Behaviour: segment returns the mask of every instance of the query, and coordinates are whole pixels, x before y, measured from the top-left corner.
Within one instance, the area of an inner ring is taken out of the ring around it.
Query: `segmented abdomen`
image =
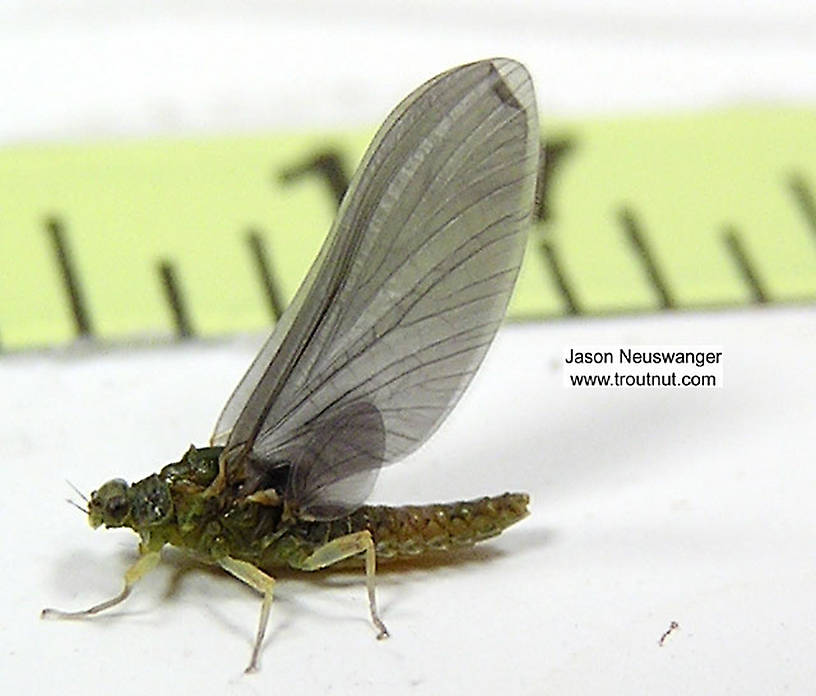
[[[444,552],[470,545],[497,535],[509,526],[524,518],[528,513],[529,495],[522,493],[506,493],[502,495],[444,504],[394,506],[364,506],[347,516],[329,521],[300,521],[272,543],[258,551],[233,550],[231,554],[270,572],[282,565],[300,569],[310,555],[329,541],[363,530],[370,531],[375,542],[377,561],[413,558],[426,553]],[[338,562],[341,567],[360,566],[363,557],[355,557]]]
[[[497,535],[509,526],[524,518],[528,513],[529,495],[522,493],[507,493],[503,495],[445,504],[394,506],[365,506],[351,515],[355,530],[368,529],[372,534],[376,547],[378,561],[403,558],[412,558],[425,553],[444,551],[473,544]]]

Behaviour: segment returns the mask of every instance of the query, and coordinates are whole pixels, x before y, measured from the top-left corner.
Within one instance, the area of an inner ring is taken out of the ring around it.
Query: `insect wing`
[[[213,442],[226,445],[223,456],[228,480],[241,483],[246,494],[264,485],[265,472],[284,464],[292,467],[286,496],[306,514],[316,517],[338,516],[362,503],[380,466],[400,459],[426,441],[450,411],[477,369],[505,313],[522,258],[533,202],[538,160],[538,126],[532,82],[525,68],[510,59],[494,59],[463,66],[439,75],[412,93],[393,111],[375,137],[351,183],[329,235],[297,295],[228,402],[218,422]]]
[[[358,401],[328,411],[313,424],[303,447],[294,453],[294,461],[286,492],[286,498],[297,505],[298,513],[317,519],[330,519],[341,516],[368,496],[384,458],[385,434],[382,416],[376,407],[365,401]]]

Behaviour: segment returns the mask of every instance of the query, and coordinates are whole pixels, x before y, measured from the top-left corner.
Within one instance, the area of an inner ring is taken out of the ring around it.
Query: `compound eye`
[[[123,523],[130,511],[130,505],[128,497],[128,484],[120,479],[114,479],[106,483],[91,495],[89,506],[93,527],[103,523],[108,526],[119,526]]]

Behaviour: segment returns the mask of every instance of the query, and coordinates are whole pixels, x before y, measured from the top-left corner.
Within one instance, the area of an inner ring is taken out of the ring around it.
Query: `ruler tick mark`
[[[558,257],[553,245],[547,241],[543,241],[539,243],[539,248],[551,272],[555,282],[564,300],[566,307],[565,314],[574,315],[581,314],[581,310],[574,293],[563,271]]]
[[[316,174],[324,179],[329,187],[337,205],[339,206],[349,185],[350,178],[346,173],[342,156],[337,150],[328,150],[317,154],[305,162],[289,167],[282,171],[279,178],[282,183],[289,183],[307,174]]]
[[[768,295],[763,286],[756,272],[753,264],[748,257],[745,249],[739,237],[735,228],[728,226],[725,231],[723,238],[742,275],[743,279],[750,289],[753,297],[754,302],[760,304],[768,302]]]
[[[93,331],[91,322],[71,251],[68,245],[66,235],[62,224],[57,218],[53,217],[47,220],[46,225],[53,247],[60,273],[70,306],[73,317],[77,335],[83,337],[91,336]]]
[[[541,155],[537,180],[535,198],[534,218],[543,222],[549,221],[552,216],[551,199],[550,195],[552,188],[553,178],[560,164],[564,159],[574,148],[574,141],[570,139],[560,139],[551,141],[542,141],[541,146]]]
[[[792,174],[789,179],[789,186],[813,234],[816,236],[816,202],[813,194],[803,176],[799,174]]]
[[[168,260],[163,260],[158,263],[158,268],[162,284],[165,292],[165,296],[170,307],[173,317],[176,329],[177,336],[182,339],[191,337],[193,332],[186,306],[181,293],[174,266]]]
[[[285,308],[278,285],[269,263],[264,241],[259,233],[251,230],[247,239],[265,295],[270,311],[275,322],[279,320]]]
[[[659,296],[661,305],[665,309],[673,309],[675,305],[662,274],[651,250],[648,246],[642,231],[632,211],[624,207],[619,213],[619,219],[629,240],[637,254],[651,283]]]

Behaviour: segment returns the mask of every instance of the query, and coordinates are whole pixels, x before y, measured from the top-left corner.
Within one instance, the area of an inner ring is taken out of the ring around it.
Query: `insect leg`
[[[244,561],[227,557],[218,561],[222,568],[238,579],[244,582],[259,592],[263,594],[263,598],[256,638],[250,662],[245,672],[249,673],[258,670],[258,660],[268,621],[275,583],[274,579],[253,565]]]
[[[372,621],[378,630],[377,639],[387,638],[389,634],[377,611],[375,593],[376,553],[371,532],[364,530],[333,539],[316,550],[299,566],[302,570],[312,571],[327,567],[365,551],[366,584]]]
[[[67,612],[51,608],[42,609],[41,618],[54,618],[65,619],[82,618],[94,615],[118,604],[123,601],[130,595],[133,585],[141,578],[156,567],[160,559],[160,551],[151,551],[143,554],[125,573],[123,590],[117,596],[82,611]]]

